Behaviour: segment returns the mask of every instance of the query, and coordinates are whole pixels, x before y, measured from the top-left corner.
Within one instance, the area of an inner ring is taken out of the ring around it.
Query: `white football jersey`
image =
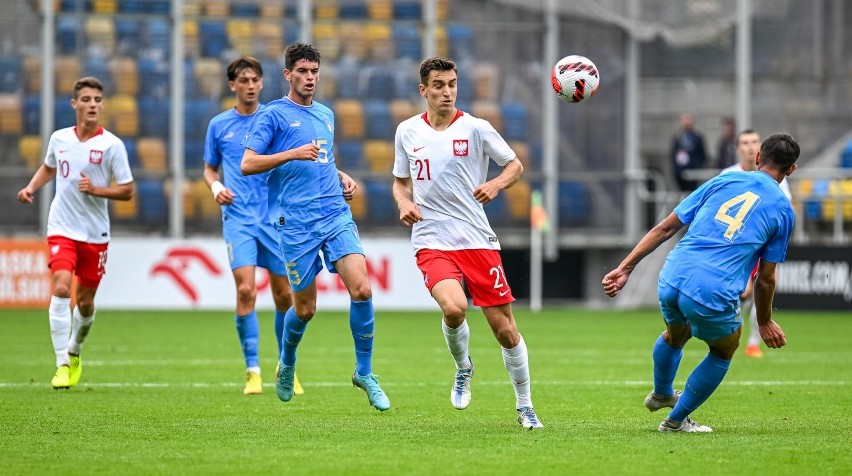
[[[459,110],[450,125],[444,131],[437,131],[428,122],[426,112],[405,120],[397,128],[395,140],[395,158],[393,173],[395,177],[412,179],[414,203],[419,207],[423,220],[413,225],[412,242],[415,249],[457,250],[466,249],[500,249],[499,242],[488,221],[482,205],[473,198],[473,191],[486,181],[489,157],[502,167],[516,159],[516,154],[488,121],[474,117]]]
[[[792,201],[792,194],[786,176],[779,185],[782,191],[787,197],[788,199]],[[744,171],[740,163],[737,163],[726,168],[721,171],[720,174],[735,171]]]
[[[109,186],[114,179],[117,184],[131,183],[133,180],[124,143],[112,133],[101,128],[95,136],[84,142],[79,141],[75,131],[76,126],[57,130],[51,135],[44,162],[46,166],[56,169],[56,192],[50,207],[47,228],[47,236],[58,235],[82,242],[99,244],[110,241],[110,226],[108,212],[108,199],[79,192],[78,185],[82,173],[86,174],[94,186]]]

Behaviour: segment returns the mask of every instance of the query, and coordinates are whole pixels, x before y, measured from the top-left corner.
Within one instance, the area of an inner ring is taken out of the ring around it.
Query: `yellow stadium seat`
[[[391,102],[390,109],[392,120],[394,124],[398,124],[421,112],[416,104],[408,100],[396,99]]]
[[[116,13],[117,9],[117,0],[93,0],[92,7],[93,13],[105,13],[112,14]]]
[[[367,5],[368,17],[373,20],[393,20],[393,2],[390,0],[370,0]]]
[[[274,2],[263,2],[260,6],[260,14],[259,12],[261,18],[280,18],[284,16],[285,12],[285,8],[282,4]]]
[[[339,24],[339,36],[344,39],[341,46],[343,55],[352,57],[361,60],[365,59],[367,55],[367,42],[363,22],[347,21]]]
[[[338,18],[339,10],[337,0],[315,0],[314,3],[315,7],[315,11],[314,15],[316,19],[331,20]]]
[[[448,40],[446,27],[442,25],[435,28],[435,32],[437,55],[445,57],[449,56]]]
[[[480,64],[474,67],[472,76],[473,76],[475,95],[476,99],[492,101],[496,100],[496,95],[498,88],[496,83],[497,73],[496,65],[490,64]]]
[[[183,12],[185,17],[190,18],[194,18],[200,16],[202,12],[202,4],[201,0],[184,0],[183,5]]]
[[[360,139],[364,137],[365,132],[365,128],[363,110],[361,102],[350,99],[341,99],[335,103],[335,115],[337,119],[337,131],[342,139]]]
[[[194,72],[199,88],[201,95],[207,97],[221,97],[226,85],[225,69],[219,60],[212,58],[200,58],[195,61],[194,68]]]
[[[253,53],[253,34],[255,26],[253,21],[243,19],[229,20],[226,26],[228,38],[231,44],[240,54],[249,55]]]
[[[260,51],[265,55],[269,57],[275,57],[279,55],[283,49],[284,37],[283,29],[280,21],[265,21],[256,24],[254,33],[256,40],[259,44]],[[261,17],[266,19],[266,16]]]
[[[471,112],[473,116],[487,120],[498,131],[502,132],[502,127],[501,112],[499,106],[496,102],[483,100],[477,100],[473,102]]]
[[[134,95],[138,94],[138,69],[135,59],[128,57],[114,57],[109,62],[108,67],[112,76],[113,83],[117,94],[128,95]]]
[[[85,28],[86,35],[89,45],[95,45],[102,49],[106,52],[110,54],[114,51],[116,42],[115,27],[112,18],[105,16],[91,16],[86,19]]]
[[[217,218],[221,218],[221,207],[212,196],[212,194],[205,180],[202,178],[193,183],[192,188],[195,199],[199,206],[200,216],[206,219]]]
[[[26,79],[26,91],[29,93],[38,93],[41,89],[41,59],[37,56],[27,56],[24,60],[24,68]]]
[[[230,5],[229,0],[205,0],[204,7],[204,11],[206,15],[212,17],[227,17],[230,12]]]
[[[375,140],[368,140],[364,142],[364,157],[371,172],[383,173],[388,174],[392,169],[395,157],[394,150],[394,145],[391,141]]]
[[[852,179],[847,179],[843,180],[833,180],[830,184],[828,197],[822,201],[822,219],[826,221],[833,221],[835,217],[837,198],[840,197],[841,214],[844,220],[848,221],[852,220]]]
[[[313,25],[314,44],[322,53],[323,58],[327,56],[332,60],[339,58],[341,47],[341,36],[336,24],[328,21],[316,22]]]
[[[198,22],[194,20],[185,20],[183,24],[184,48],[184,56],[189,58],[192,57],[200,57],[200,31]]]
[[[220,108],[223,111],[234,108],[235,106],[235,99],[232,97],[226,97],[221,100]]]
[[[15,94],[0,94],[0,133],[5,134],[13,134],[17,135],[22,133],[23,127],[22,107],[20,95]]]
[[[20,156],[31,170],[37,169],[43,162],[44,157],[42,156],[41,145],[41,141],[39,135],[25,135],[20,138],[19,145],[19,152]]]
[[[121,137],[136,137],[139,132],[139,126],[138,105],[135,96],[126,94],[122,94],[111,97],[106,103],[104,111],[108,112],[106,121],[108,128]]]
[[[54,71],[56,84],[56,90],[57,94],[66,95],[72,95],[75,82],[82,76],[82,66],[78,57],[74,56],[64,56],[56,58]]]
[[[165,173],[167,168],[166,149],[164,141],[160,138],[147,137],[141,138],[137,141],[137,153],[143,169],[152,173]]]
[[[436,0],[436,19],[440,21],[446,20],[448,16],[449,6],[449,0]]]
[[[367,215],[367,209],[366,188],[362,182],[358,182],[359,186],[358,191],[351,201],[347,202],[349,205],[354,218],[357,220],[365,219]]]
[[[529,184],[523,180],[519,180],[515,185],[503,191],[507,202],[510,214],[513,219],[528,219],[530,214],[530,204],[531,190]]]
[[[134,220],[137,216],[137,210],[138,208],[136,195],[131,200],[127,201],[115,200],[110,200],[113,206],[112,217],[117,220]]]

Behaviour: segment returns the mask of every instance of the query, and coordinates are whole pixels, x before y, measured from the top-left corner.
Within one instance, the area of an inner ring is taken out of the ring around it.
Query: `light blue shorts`
[[[721,311],[715,310],[703,305],[684,294],[677,289],[660,280],[658,284],[658,295],[661,312],[667,324],[675,324],[690,325],[694,336],[706,342],[713,341],[734,333],[742,324],[739,306],[739,302],[732,302]]]
[[[223,235],[227,247],[230,264],[232,270],[245,266],[259,266],[265,268],[271,273],[282,276],[286,275],[286,267],[280,250],[276,229],[271,225],[239,223],[225,220],[223,224]]]
[[[277,226],[279,243],[286,262],[287,274],[292,290],[302,291],[313,283],[317,275],[323,268],[323,260],[330,273],[337,273],[333,263],[345,256],[354,253],[365,255],[353,217],[349,211],[325,221],[321,220],[310,226],[292,225]]]

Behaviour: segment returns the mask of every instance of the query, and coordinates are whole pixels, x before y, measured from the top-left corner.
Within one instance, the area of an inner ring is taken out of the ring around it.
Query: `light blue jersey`
[[[700,304],[717,311],[728,310],[733,303],[738,303],[740,294],[744,291],[751,271],[759,258],[776,264],[784,261],[795,218],[791,204],[775,180],[765,173],[732,172],[718,176],[703,184],[676,207],[674,211],[682,223],[689,225],[688,231],[668,256],[659,277],[660,281],[666,283]]]
[[[217,169],[221,167],[224,185],[234,193],[233,203],[229,205],[222,205],[223,233],[227,248],[231,269],[247,266],[261,266],[274,274],[282,276],[286,275],[286,269],[277,240],[277,233],[268,220],[268,188],[264,174],[243,176],[240,169],[244,148],[241,143],[247,134],[254,119],[264,106],[260,105],[256,113],[251,115],[241,115],[233,107],[215,116],[208,125],[203,158],[207,164]]]
[[[223,221],[232,221],[242,223],[267,223],[268,209],[267,199],[268,193],[266,179],[263,174],[243,176],[240,169],[241,162],[244,152],[242,141],[246,136],[253,121],[264,107],[262,104],[253,115],[240,115],[234,107],[217,115],[209,123],[206,136],[203,159],[206,163],[215,168],[223,169],[223,184],[235,194],[232,205],[222,205]]]
[[[269,188],[269,217],[271,222],[281,225],[311,224],[319,220],[326,220],[348,212],[349,208],[344,199],[332,149],[334,136],[334,115],[330,109],[315,101],[309,106],[301,106],[286,97],[269,103],[257,116],[253,128],[243,142],[243,146],[261,155],[268,155],[300,147],[311,142],[320,147],[318,160],[293,160],[275,167],[266,174]]]

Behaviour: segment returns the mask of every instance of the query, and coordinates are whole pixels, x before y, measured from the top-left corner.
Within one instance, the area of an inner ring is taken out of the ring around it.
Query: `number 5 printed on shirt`
[[[734,238],[740,234],[754,207],[760,201],[760,197],[751,191],[747,191],[728,200],[721,205],[715,216],[716,222],[727,227],[724,236],[728,241],[733,242]]]
[[[328,140],[322,139],[315,139],[311,142],[319,147],[317,162],[324,164],[328,163],[328,150],[324,146],[328,144]]]

